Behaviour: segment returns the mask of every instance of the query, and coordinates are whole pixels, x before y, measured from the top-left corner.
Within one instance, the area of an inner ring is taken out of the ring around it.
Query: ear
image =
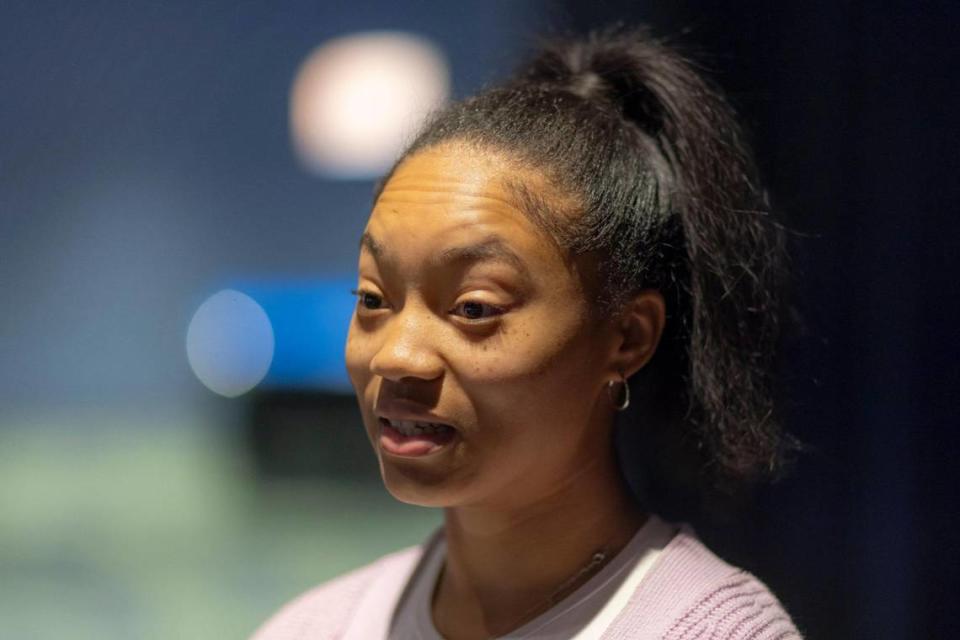
[[[645,366],[655,353],[665,325],[665,302],[660,292],[651,288],[641,291],[626,303],[614,319],[614,329],[617,343],[617,347],[610,363],[616,369],[612,372],[618,379],[620,375],[628,378]]]

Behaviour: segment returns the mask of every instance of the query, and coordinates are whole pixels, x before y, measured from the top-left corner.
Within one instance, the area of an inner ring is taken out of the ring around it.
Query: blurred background
[[[540,35],[643,20],[693,54],[728,92],[749,129],[774,200],[794,230],[795,292],[801,327],[785,353],[785,403],[790,429],[808,446],[793,475],[761,492],[739,521],[695,523],[717,552],[764,577],[811,638],[949,638],[959,630],[953,600],[960,591],[956,527],[960,449],[956,417],[958,296],[958,24],[960,5],[951,2],[801,3],[558,0],[362,1],[347,3],[292,1],[86,2],[6,0],[0,11],[0,638],[243,638],[290,597],[323,580],[423,538],[441,521],[438,512],[396,504],[381,487],[341,364],[359,238],[377,178],[427,109],[501,79]]]

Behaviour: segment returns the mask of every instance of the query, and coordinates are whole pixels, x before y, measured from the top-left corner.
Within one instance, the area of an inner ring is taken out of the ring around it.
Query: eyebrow
[[[384,250],[381,244],[368,232],[365,232],[361,235],[359,248],[361,249],[365,248],[372,254],[374,258],[378,259],[383,258]]]
[[[438,266],[442,266],[458,262],[496,261],[507,263],[522,273],[525,277],[529,277],[529,269],[522,259],[503,240],[496,236],[490,236],[478,242],[472,244],[445,248],[429,261]],[[386,247],[367,231],[361,235],[360,247],[368,250],[375,259],[381,259],[386,253]]]

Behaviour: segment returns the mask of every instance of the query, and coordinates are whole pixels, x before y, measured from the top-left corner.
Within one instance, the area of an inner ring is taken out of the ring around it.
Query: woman
[[[781,245],[729,106],[682,59],[641,31],[610,31],[548,47],[507,83],[445,109],[431,120],[384,181],[361,241],[356,308],[346,347],[346,363],[387,490],[400,501],[444,508],[444,526],[422,545],[403,550],[315,589],[288,605],[257,633],[257,640],[305,638],[411,638],[463,640],[498,637],[575,638],[799,638],[789,617],[761,581],[713,556],[689,529],[656,517],[627,484],[614,437],[615,416],[625,433],[647,433],[651,442],[680,443],[644,452],[651,468],[672,472],[693,467],[705,490],[749,481],[777,467],[782,447],[770,396],[770,371],[776,331]]]

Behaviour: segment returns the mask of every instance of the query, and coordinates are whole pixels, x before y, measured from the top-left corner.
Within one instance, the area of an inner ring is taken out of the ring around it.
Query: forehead
[[[423,150],[407,158],[396,170],[385,185],[375,205],[365,234],[375,239],[385,252],[435,250],[451,244],[485,242],[497,239],[511,246],[526,260],[546,260],[554,262],[562,258],[560,251],[547,232],[534,222],[508,186],[518,175],[517,165],[500,155],[453,144]],[[525,182],[536,182],[536,176],[529,176]]]

